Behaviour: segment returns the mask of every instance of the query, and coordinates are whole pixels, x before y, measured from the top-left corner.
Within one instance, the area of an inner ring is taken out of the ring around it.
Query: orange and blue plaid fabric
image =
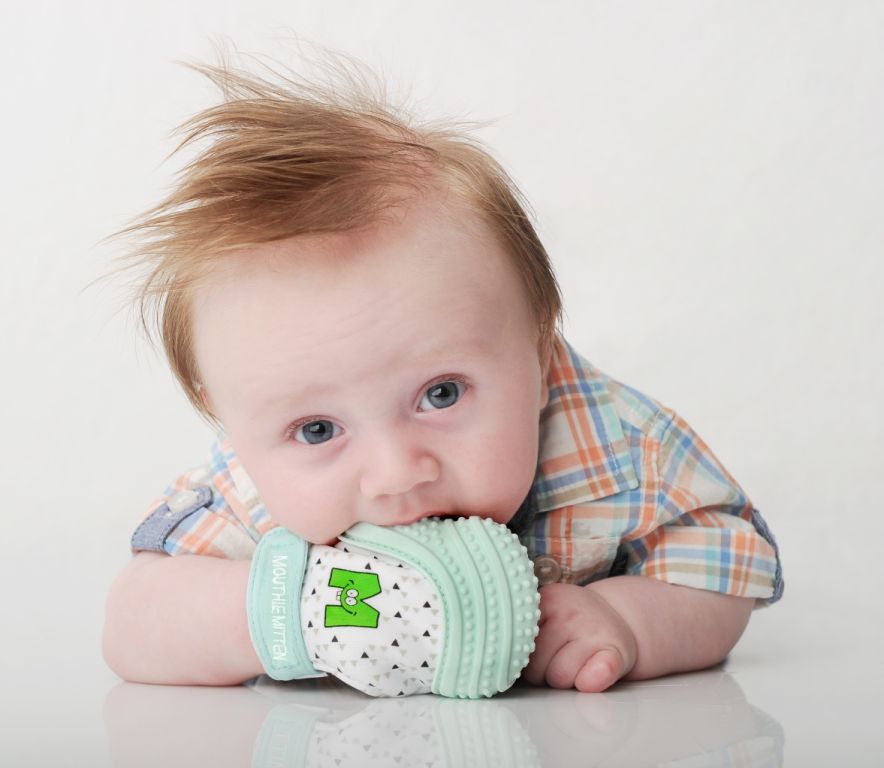
[[[531,492],[511,523],[527,547],[541,582],[563,581],[581,584],[618,574],[643,575],[686,586],[760,599],[759,605],[773,603],[781,597],[783,584],[778,547],[761,515],[704,442],[680,416],[644,394],[609,377],[580,356],[562,337],[558,337],[548,379],[550,402],[541,414],[538,469]],[[180,475],[149,508],[147,518],[133,537],[133,550],[149,548],[139,542],[139,533],[152,518],[171,518],[172,528],[162,531],[154,547],[170,554],[201,554],[236,559],[249,559],[259,538],[275,526],[226,435],[220,431],[210,450],[207,464]],[[204,489],[200,499],[185,509],[194,489]]]
[[[681,417],[658,402],[600,372],[559,337],[549,377],[550,401],[542,415],[539,467],[529,500],[533,507],[520,534],[534,561],[553,570],[554,579],[580,583],[620,573],[648,576],[677,584],[775,602],[782,595],[783,583],[778,548],[761,515],[705,443]]]

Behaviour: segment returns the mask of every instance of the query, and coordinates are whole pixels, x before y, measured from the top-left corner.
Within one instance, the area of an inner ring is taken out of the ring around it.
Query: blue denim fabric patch
[[[784,590],[784,583],[782,575],[782,569],[779,550],[775,539],[761,515],[757,509],[752,508],[752,522],[759,534],[771,545],[775,552],[776,556],[776,567],[774,589],[773,595],[765,601],[768,605],[773,603],[781,598]]]
[[[169,504],[165,503],[152,512],[138,527],[133,534],[130,547],[134,551],[153,551],[163,553],[165,540],[169,535],[183,520],[211,503],[213,497],[211,487],[207,486],[197,486],[190,490],[197,495],[194,501],[183,508],[174,512],[170,509]]]

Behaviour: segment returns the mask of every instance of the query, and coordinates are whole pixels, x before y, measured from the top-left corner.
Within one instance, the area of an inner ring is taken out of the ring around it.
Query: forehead
[[[250,248],[225,258],[196,292],[193,305],[194,345],[201,372],[208,388],[227,389],[242,397],[296,378],[327,377],[334,366],[368,370],[443,354],[495,351],[507,336],[530,334],[532,323],[519,277],[504,250],[476,215],[424,200],[399,212],[392,220],[365,231],[282,241]]]

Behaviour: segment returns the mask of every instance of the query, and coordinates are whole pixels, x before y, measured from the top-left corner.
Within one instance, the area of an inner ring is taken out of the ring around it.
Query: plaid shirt
[[[548,379],[550,398],[541,415],[538,470],[530,493],[509,524],[527,547],[542,585],[559,581],[580,584],[613,575],[628,574],[648,576],[676,584],[775,602],[782,595],[783,583],[777,545],[760,514],[703,441],[679,415],[643,394],[609,377],[578,355],[563,338],[558,337]],[[152,504],[132,540],[132,551],[150,549],[175,554],[200,554],[235,559],[250,559],[259,538],[275,526],[226,435],[220,431],[210,450],[207,465],[182,474]]]

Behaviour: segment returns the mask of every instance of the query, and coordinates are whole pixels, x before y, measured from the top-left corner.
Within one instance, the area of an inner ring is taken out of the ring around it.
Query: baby
[[[707,667],[723,660],[742,634],[753,608],[779,600],[783,585],[777,546],[759,512],[697,434],[673,411],[597,370],[560,335],[561,297],[549,262],[512,180],[477,142],[447,125],[415,124],[364,91],[340,92],[285,80],[275,84],[223,67],[196,67],[224,90],[225,101],[186,122],[184,145],[201,147],[169,197],[124,232],[142,237],[134,262],[150,268],[139,299],[157,302],[158,325],[172,370],[194,407],[219,430],[206,466],[184,473],[147,509],[149,525],[133,536],[134,555],[110,589],[103,645],[107,664],[123,678],[140,682],[226,685],[243,682],[266,671],[249,631],[246,603],[252,555],[264,536],[279,526],[312,544],[332,546],[355,525],[402,526],[431,517],[481,517],[507,525],[526,547],[540,583],[540,632],[522,677],[532,683],[598,693],[621,679],[638,680]]]

